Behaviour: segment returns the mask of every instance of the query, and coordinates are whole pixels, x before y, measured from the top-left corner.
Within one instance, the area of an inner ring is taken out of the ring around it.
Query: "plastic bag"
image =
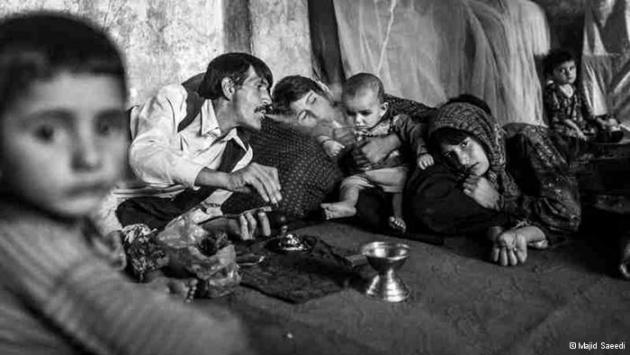
[[[225,232],[210,232],[197,225],[188,215],[184,214],[170,222],[157,236],[157,241],[169,258],[169,267],[177,272],[192,274],[200,280],[198,287],[198,297],[219,297],[232,292],[235,286],[239,284],[241,279],[236,261],[236,255],[234,247],[230,242]]]

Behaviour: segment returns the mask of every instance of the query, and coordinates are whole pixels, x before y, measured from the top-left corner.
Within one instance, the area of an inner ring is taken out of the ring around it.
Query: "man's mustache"
[[[266,114],[267,113],[272,114],[276,112],[277,110],[277,108],[272,104],[268,104],[266,105],[262,105],[255,108],[254,112],[256,113],[261,112]]]

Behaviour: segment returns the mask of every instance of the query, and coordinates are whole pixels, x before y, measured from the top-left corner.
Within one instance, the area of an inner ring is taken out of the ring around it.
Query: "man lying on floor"
[[[149,186],[141,189],[142,195],[128,199],[118,206],[116,214],[123,227],[132,225],[139,228],[124,230],[127,241],[133,243],[134,252],[130,254],[130,245],[125,245],[131,264],[142,268],[133,272],[137,277],[146,281],[145,274],[160,268],[165,253],[150,241],[148,236],[151,230],[161,230],[177,217],[182,216],[195,223],[207,222],[202,225],[215,233],[222,230],[245,239],[251,239],[260,231],[269,236],[269,222],[264,212],[246,212],[231,218],[222,216],[221,205],[234,192],[257,192],[267,204],[278,204],[282,197],[276,168],[251,162],[253,152],[244,135],[244,130],[259,130],[266,108],[271,102],[269,90],[273,80],[269,67],[258,58],[244,53],[228,53],[219,56],[210,62],[203,79],[197,90],[190,90],[179,84],[166,86],[145,104],[131,110],[131,131],[133,139],[129,150],[130,165],[136,176]],[[170,292],[191,294],[195,284],[175,286],[169,283]]]
[[[220,205],[235,191],[257,191],[266,203],[275,204],[282,200],[276,168],[250,163],[253,153],[244,136],[243,130],[259,130],[264,116],[264,108],[271,103],[269,88],[273,81],[271,72],[265,63],[257,58],[245,53],[229,53],[220,56],[211,61],[199,88],[195,93],[178,84],[164,87],[145,104],[132,110],[131,123],[133,140],[130,149],[130,165],[137,177],[149,185],[150,189],[143,189],[145,194],[168,191],[167,196],[132,198],[122,203],[115,213],[123,226],[138,223],[160,229],[175,217],[202,203],[194,217],[202,220],[220,214]],[[251,228],[255,223],[252,215],[243,216]],[[248,238],[252,236],[251,232],[241,237]]]

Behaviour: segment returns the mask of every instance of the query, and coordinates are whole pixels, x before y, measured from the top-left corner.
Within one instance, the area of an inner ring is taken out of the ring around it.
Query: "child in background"
[[[167,296],[133,284],[111,265],[124,266],[119,240],[102,241],[85,218],[123,173],[127,154],[127,134],[124,110],[127,90],[123,62],[115,46],[102,31],[71,17],[48,13],[36,13],[7,18],[0,22],[0,271],[0,354],[62,354],[85,353],[110,354],[229,354],[246,352],[245,343],[238,321],[226,314],[218,318],[204,316]]]
[[[389,113],[388,104],[384,102],[384,91],[382,83],[378,77],[367,73],[361,73],[353,76],[344,83],[342,95],[342,101],[347,118],[353,125],[346,137],[331,137],[318,138],[327,154],[332,157],[339,155],[343,151],[351,151],[356,146],[356,142],[368,137],[385,136],[389,134],[398,132],[408,125],[410,120],[409,116],[402,114],[395,116]],[[343,180],[340,190],[340,201],[333,203],[323,203],[321,206],[327,219],[350,217],[356,214],[356,205],[360,190],[371,187],[380,187],[385,192],[393,194],[392,203],[393,215],[389,217],[388,224],[396,232],[405,233],[406,225],[402,217],[402,190],[405,184],[408,169],[399,151],[391,151],[383,161],[375,166],[357,167],[352,175]],[[419,140],[418,146],[414,147],[418,162],[418,166],[423,169],[433,164],[433,157],[427,153],[423,140]]]
[[[544,91],[544,106],[550,127],[555,131],[566,137],[572,137],[584,141],[594,138],[598,131],[603,132],[619,132],[613,135],[606,141],[617,141],[621,139],[622,134],[617,120],[611,117],[595,117],[582,93],[575,85],[577,76],[576,61],[572,54],[566,50],[558,49],[550,52],[544,60],[544,73],[549,79]]]

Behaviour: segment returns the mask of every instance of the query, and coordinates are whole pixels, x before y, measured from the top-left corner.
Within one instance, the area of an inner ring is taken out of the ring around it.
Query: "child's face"
[[[386,112],[387,110],[387,104],[379,101],[377,93],[372,90],[363,90],[352,96],[343,95],[343,102],[346,114],[354,123],[359,128],[370,128],[377,124]]]
[[[121,176],[126,162],[127,143],[124,110],[124,95],[116,78],[108,75],[62,73],[51,79],[33,83],[28,91],[6,111],[0,119],[0,188],[50,213],[67,218],[81,217],[93,211],[106,193]]]
[[[440,144],[440,148],[443,155],[447,158],[458,164],[473,175],[482,176],[488,171],[490,166],[488,157],[482,145],[474,139],[470,137],[466,137],[463,141],[456,145],[447,144],[447,143]]]
[[[552,75],[554,82],[560,85],[573,84],[576,79],[576,66],[574,61],[568,61],[562,63],[554,68]]]

